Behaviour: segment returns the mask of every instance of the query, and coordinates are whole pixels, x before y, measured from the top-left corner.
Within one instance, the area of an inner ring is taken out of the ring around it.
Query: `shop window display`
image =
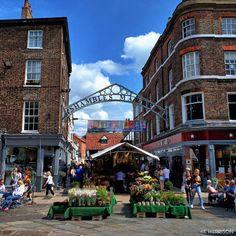
[[[31,167],[33,171],[37,172],[36,171],[37,159],[37,148],[16,147],[15,147],[11,148],[9,148],[7,152],[6,163],[6,170],[5,174],[6,180],[6,186],[8,186],[10,185],[11,177],[11,171],[12,171],[14,167],[19,167],[23,174],[24,172],[27,167]]]
[[[220,175],[221,174],[228,178],[232,178],[236,176],[236,145],[216,145],[215,147],[216,165],[216,174]]]

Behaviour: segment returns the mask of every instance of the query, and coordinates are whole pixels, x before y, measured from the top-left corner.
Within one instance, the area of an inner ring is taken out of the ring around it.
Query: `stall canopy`
[[[126,147],[130,149],[134,149],[137,153],[143,154],[152,158],[159,160],[159,157],[142,149],[135,146],[129,143],[123,142],[124,143],[119,143],[117,144],[102,150],[96,153],[91,155],[92,160],[93,159],[101,156],[112,151],[121,147],[124,148]]]

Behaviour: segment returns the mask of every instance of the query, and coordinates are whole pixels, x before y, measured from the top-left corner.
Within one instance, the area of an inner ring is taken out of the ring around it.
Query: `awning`
[[[119,147],[124,146],[125,146],[135,149],[138,153],[143,154],[152,158],[159,160],[159,157],[142,149],[135,146],[131,144],[124,142],[123,143],[119,143],[115,145],[102,150],[96,153],[91,155],[92,160],[93,159],[103,155]]]

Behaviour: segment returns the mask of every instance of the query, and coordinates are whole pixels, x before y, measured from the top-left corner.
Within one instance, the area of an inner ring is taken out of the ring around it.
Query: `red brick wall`
[[[23,106],[25,100],[40,101],[39,133],[62,133],[65,135],[67,130],[61,128],[61,115],[62,117],[61,105],[62,101],[68,102],[68,98],[62,98],[66,94],[61,93],[61,89],[68,85],[68,77],[67,62],[65,58],[65,49],[62,47],[63,43],[63,30],[61,25],[49,25],[27,26],[11,25],[13,26],[8,26],[0,27],[0,59],[1,57],[0,69],[0,129],[5,128],[8,133],[18,133],[22,132]],[[33,59],[42,60],[41,81],[41,88],[29,87],[24,87],[26,60]],[[43,49],[27,49],[27,42],[28,30],[33,30],[36,29],[43,29]],[[3,61],[10,61],[13,66],[9,69],[4,69]],[[62,75],[62,71],[64,71],[64,75]]]
[[[200,54],[200,76],[225,76],[224,51],[231,50],[236,50],[235,38],[229,38],[199,37],[183,41],[178,44],[173,55],[168,60],[154,77],[148,87],[144,87],[142,95],[148,99],[150,91],[152,94],[152,101],[156,103],[156,95],[155,86],[158,81],[159,85],[159,94],[162,94],[162,97],[168,94],[169,90],[168,85],[168,72],[172,68],[174,86],[183,81],[182,62],[182,55],[191,51],[198,51]],[[152,51],[151,55],[143,69],[142,73],[144,80],[149,70],[152,75],[156,72],[152,70],[156,58],[159,58],[161,64],[163,64],[167,57],[167,45],[170,39],[171,39],[175,46],[182,38],[182,22],[187,19],[195,17],[196,34],[203,35],[218,35],[222,32],[221,27],[222,17],[236,17],[236,4],[232,2],[232,7],[226,10],[226,6],[218,1],[218,7],[214,9],[208,5],[201,4],[201,7],[196,5],[176,11],[160,39]],[[236,80],[226,79],[217,80],[216,78],[195,80],[189,80],[179,85],[175,91],[170,94],[157,105],[161,106],[174,104],[174,111],[175,127],[182,126],[182,117],[181,96],[184,94],[198,91],[204,93],[205,115],[205,119],[212,120],[223,120],[228,121],[228,115],[227,92],[236,92]],[[155,115],[151,112],[142,118],[148,120],[153,120],[153,130],[156,131],[155,122]],[[161,124],[161,128],[164,132],[164,122],[162,119]],[[163,55],[162,60],[160,55]]]

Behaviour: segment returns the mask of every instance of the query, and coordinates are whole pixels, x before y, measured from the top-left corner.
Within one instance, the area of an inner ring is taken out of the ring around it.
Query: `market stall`
[[[144,176],[136,179],[136,181],[131,185],[130,190],[131,188],[130,195],[130,201],[133,215],[139,217],[139,216],[144,217],[146,216],[146,213],[155,213],[161,217],[169,217],[186,218],[191,219],[192,217],[191,212],[189,207],[185,205],[185,199],[182,195],[173,193],[172,191],[160,191],[160,186],[156,179],[152,178],[149,176]],[[163,214],[157,214],[161,212]]]
[[[106,217],[112,214],[113,210],[113,206],[117,203],[115,197],[113,193],[107,191],[105,187],[100,186],[96,188],[90,189],[85,189],[73,188],[69,190],[69,197],[68,202],[58,202],[53,204],[49,209],[48,214],[48,219],[52,219],[56,216],[61,215],[61,218],[66,219],[70,219],[74,217],[90,217],[97,216]]]

